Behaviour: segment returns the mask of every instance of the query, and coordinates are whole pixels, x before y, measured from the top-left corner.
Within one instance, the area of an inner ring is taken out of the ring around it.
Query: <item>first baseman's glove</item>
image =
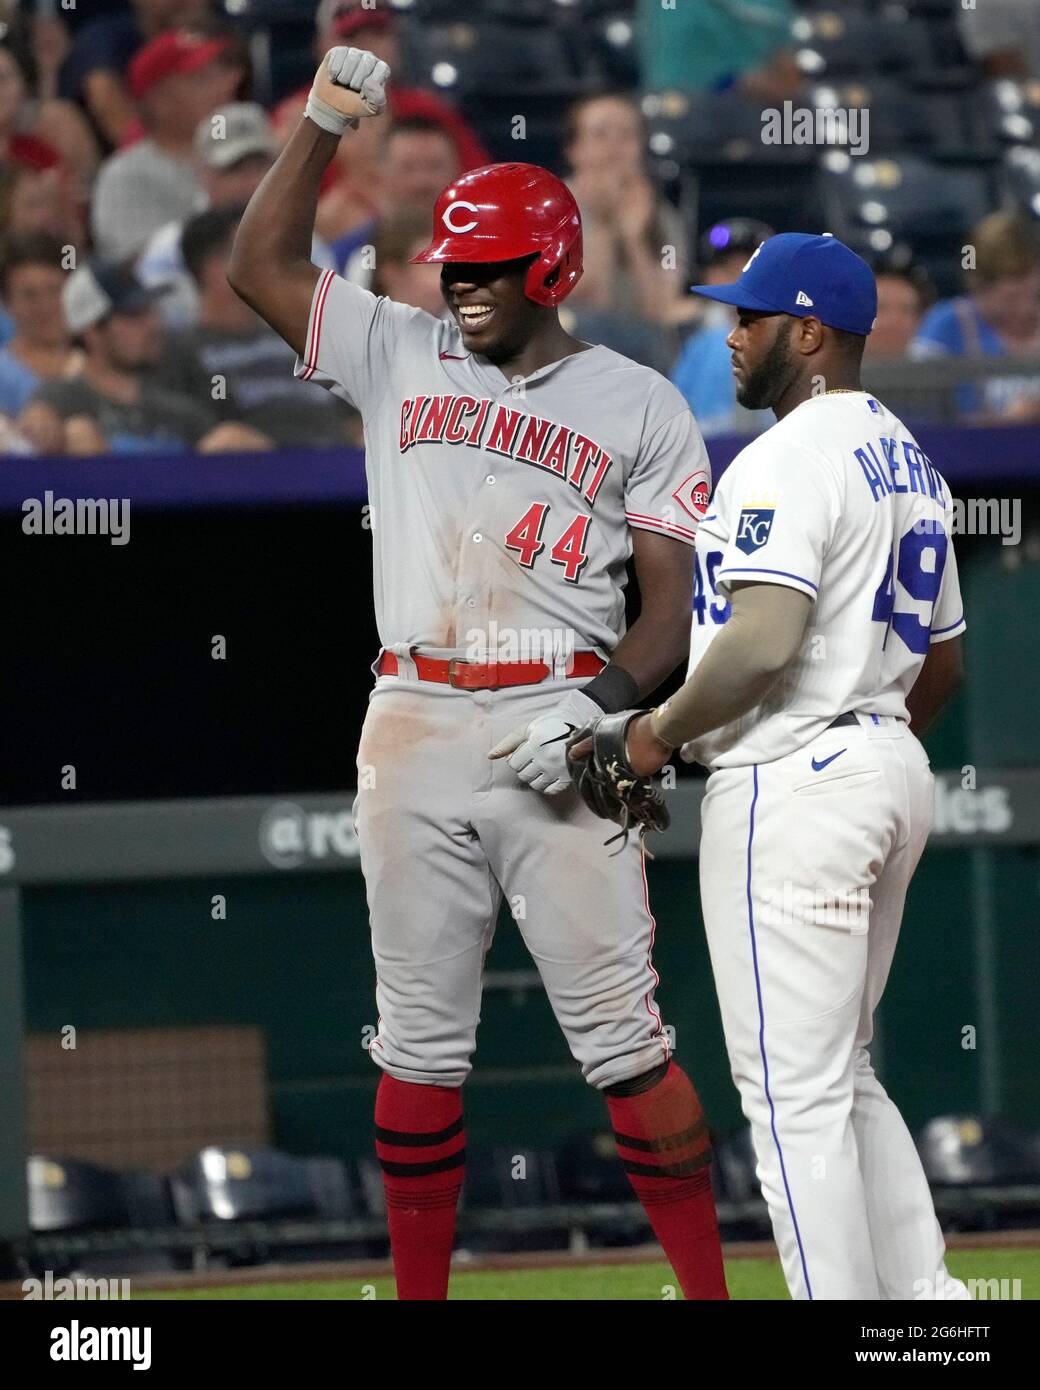
[[[360,118],[381,114],[387,104],[386,87],[390,74],[389,66],[369,52],[349,47],[340,46],[329,49],[318,70],[303,114],[330,134],[342,135],[347,128],[357,129]]]
[[[570,762],[571,777],[584,801],[597,816],[616,822],[621,828],[619,834],[607,840],[606,845],[621,837],[625,848],[631,830],[637,826],[641,845],[645,848],[644,839],[648,830],[664,831],[670,823],[670,816],[656,778],[636,774],[628,759],[626,741],[628,726],[642,711],[628,710],[613,714],[603,714],[572,735],[568,742],[568,750],[587,739],[592,741],[587,754]]]

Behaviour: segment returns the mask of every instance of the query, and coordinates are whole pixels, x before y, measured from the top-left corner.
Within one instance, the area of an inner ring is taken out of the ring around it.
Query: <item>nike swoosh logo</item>
[[[814,757],[811,761],[813,770],[818,772],[826,767],[848,750],[844,748],[834,754],[822,760],[818,760]]]
[[[541,746],[546,747],[553,743],[570,738],[573,733],[576,732],[577,726],[568,722],[566,726],[566,732],[547,740],[545,740]]]
[[[460,356],[444,352],[440,352],[439,355],[440,360],[460,360],[458,361],[468,360],[468,354]]]

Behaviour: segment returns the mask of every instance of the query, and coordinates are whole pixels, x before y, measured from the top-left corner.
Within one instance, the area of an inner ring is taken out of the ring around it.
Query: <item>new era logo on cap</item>
[[[693,292],[750,312],[816,317],[826,326],[863,336],[870,333],[878,307],[874,276],[864,260],[832,235],[817,236],[801,233],[781,233],[762,242],[736,281],[723,285],[692,285]]]

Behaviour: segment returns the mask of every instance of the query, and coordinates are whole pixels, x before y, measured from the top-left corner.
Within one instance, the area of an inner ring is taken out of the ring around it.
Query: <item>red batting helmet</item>
[[[554,306],[565,300],[582,275],[582,236],[580,210],[564,182],[539,166],[521,163],[496,163],[466,172],[440,193],[435,206],[433,241],[411,263],[478,263],[510,260],[538,253],[528,271],[525,287],[526,296],[539,305]]]

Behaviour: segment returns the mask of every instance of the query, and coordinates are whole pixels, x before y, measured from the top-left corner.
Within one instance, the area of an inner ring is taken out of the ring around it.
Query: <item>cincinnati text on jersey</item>
[[[614,460],[601,445],[564,425],[485,399],[450,394],[407,398],[401,405],[400,452],[427,443],[466,446],[498,454],[549,471],[564,479],[592,505]]]

